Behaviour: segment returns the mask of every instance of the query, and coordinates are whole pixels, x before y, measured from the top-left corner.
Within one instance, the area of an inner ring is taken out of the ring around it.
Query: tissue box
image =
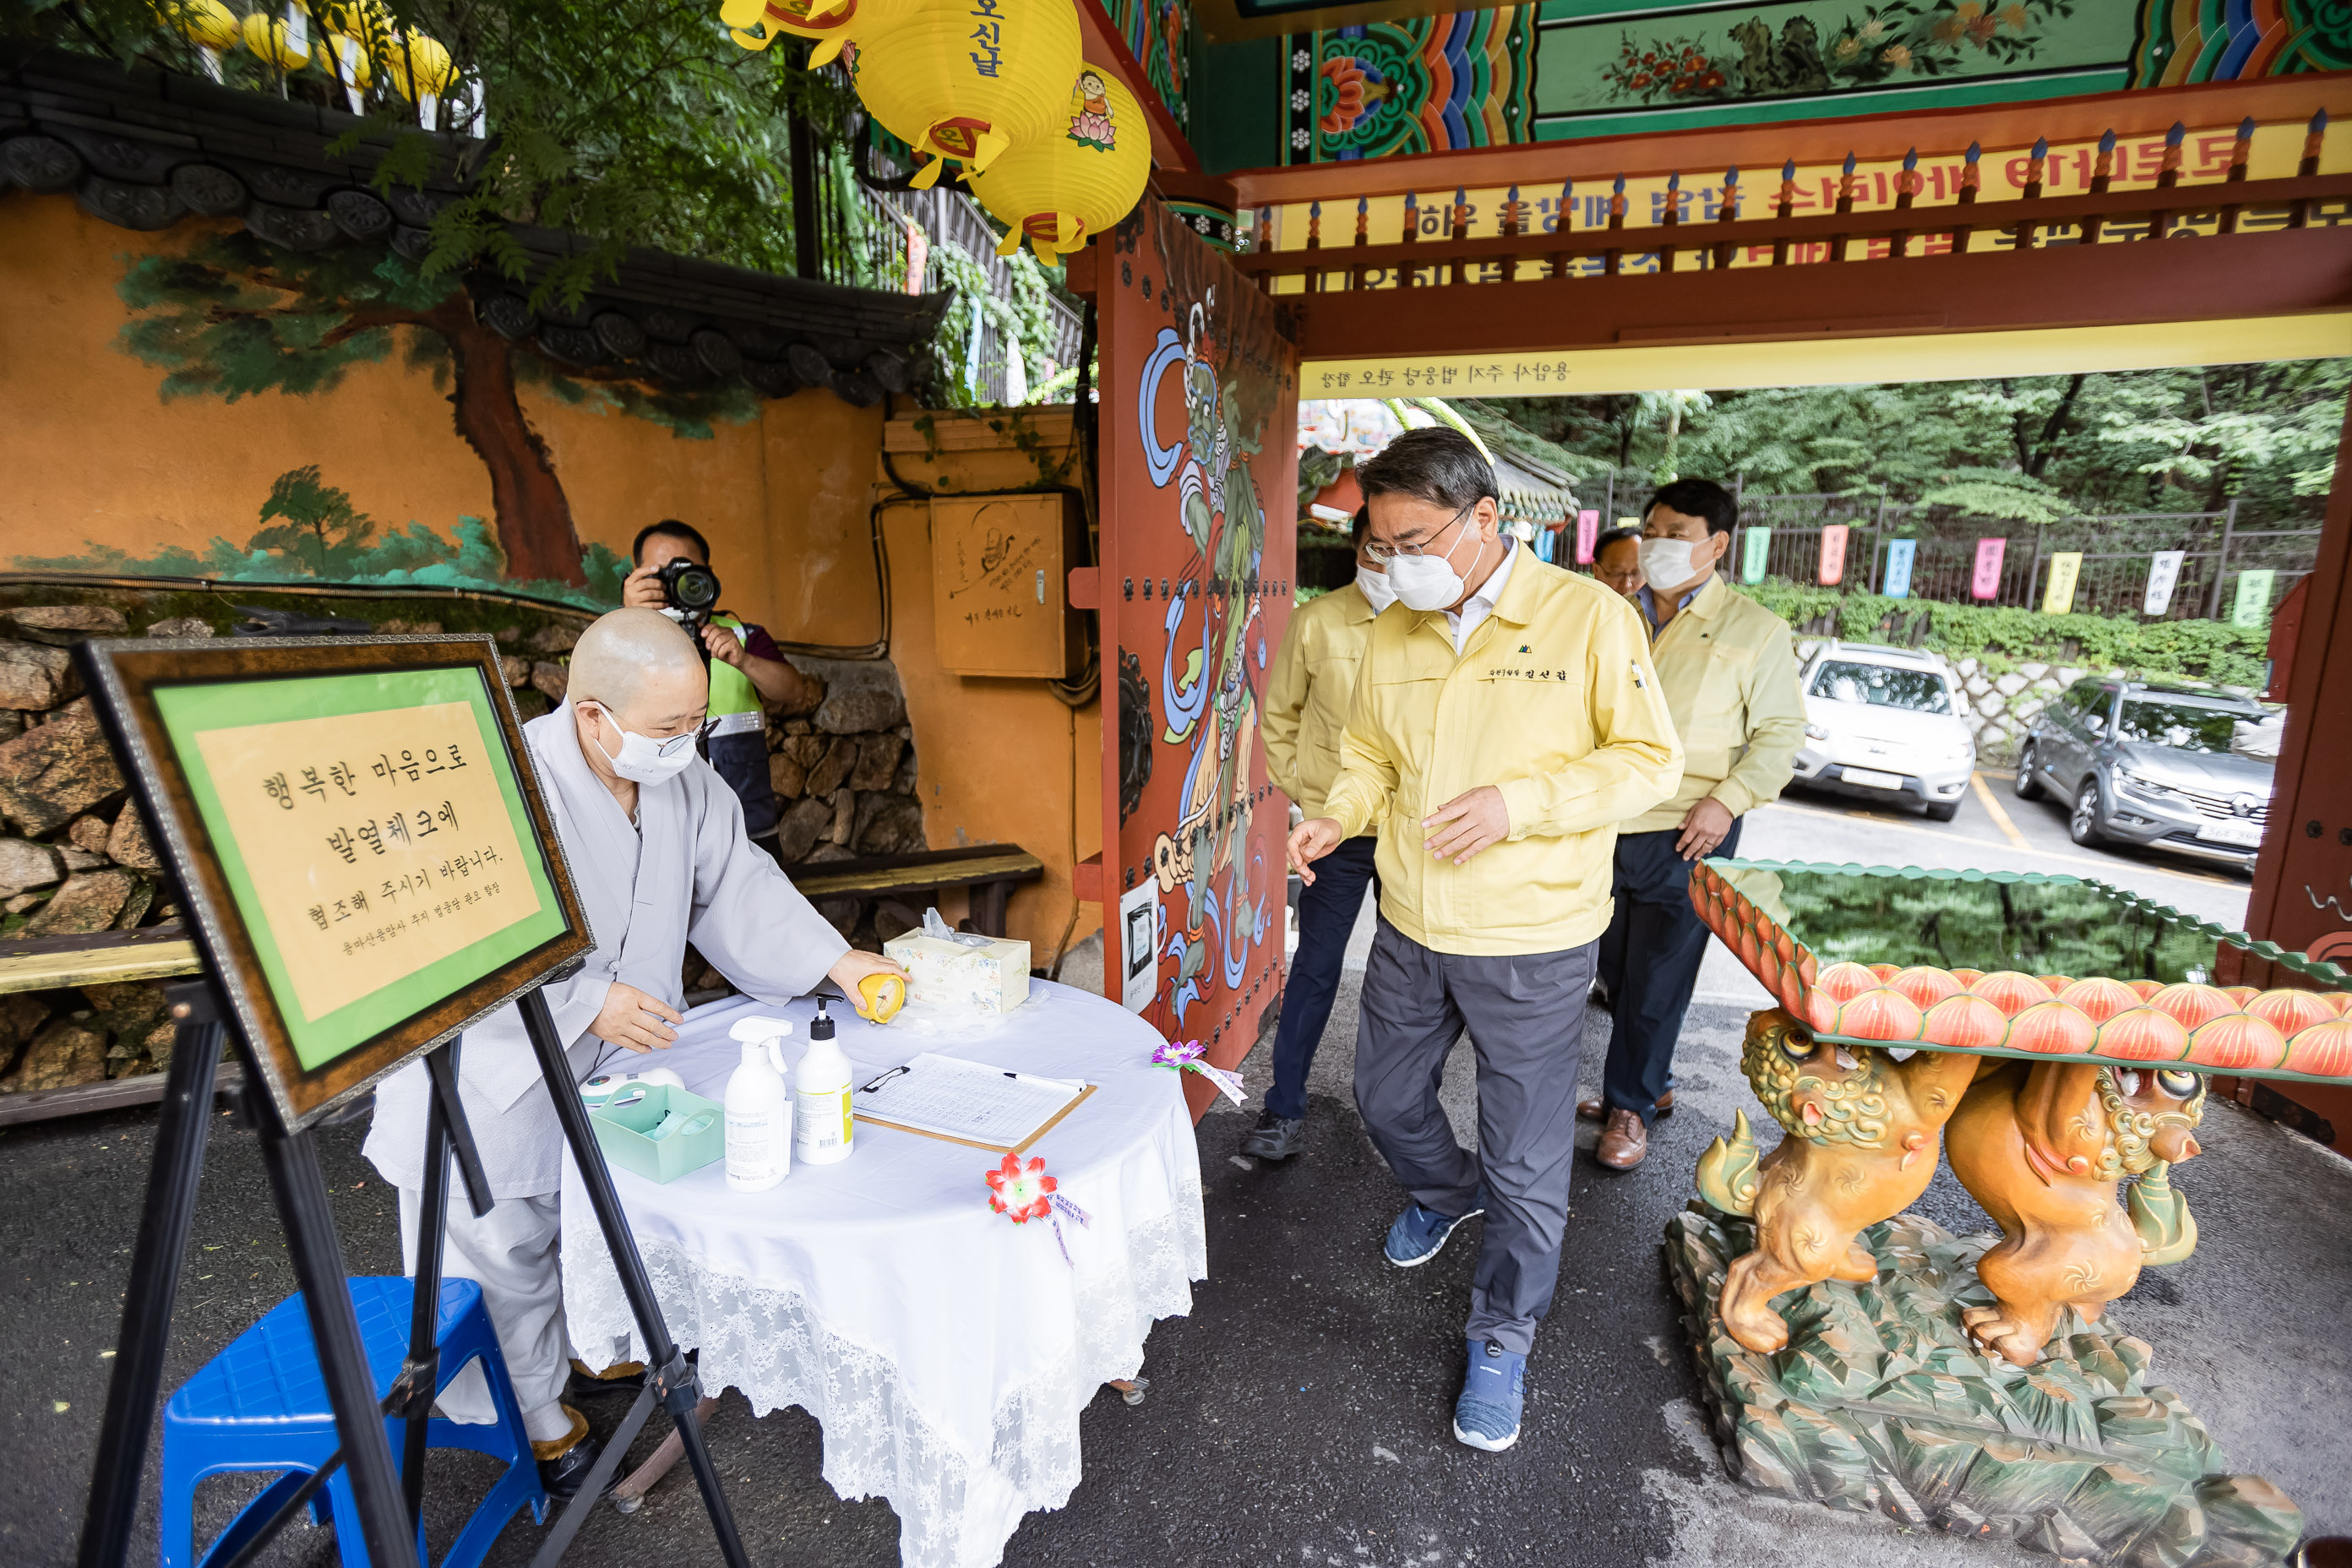
[[[911,1005],[995,1015],[1009,1013],[1027,1000],[1030,977],[1030,944],[1024,941],[992,937],[982,946],[911,931],[885,943],[885,954],[906,968],[909,973],[908,1000]]]
[[[722,1105],[678,1088],[655,1086],[647,1089],[644,1098],[625,1106],[601,1105],[591,1110],[591,1122],[608,1162],[656,1183],[664,1184],[723,1158],[725,1152],[725,1118]],[[647,1136],[672,1110],[689,1119],[705,1110],[712,1114],[709,1126],[696,1133],[678,1132],[659,1140]]]

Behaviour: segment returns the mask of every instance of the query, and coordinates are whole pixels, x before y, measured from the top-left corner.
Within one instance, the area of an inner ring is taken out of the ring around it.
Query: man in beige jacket
[[[1719,485],[1687,479],[1661,487],[1645,516],[1640,563],[1645,584],[1634,594],[1685,757],[1680,786],[1671,796],[1622,826],[1614,845],[1613,913],[1600,947],[1600,981],[1614,1020],[1601,1096],[1580,1103],[1580,1115],[1606,1121],[1595,1155],[1604,1167],[1630,1171],[1645,1158],[1648,1123],[1672,1106],[1671,1061],[1709,935],[1688,900],[1689,873],[1698,858],[1736,855],[1742,815],[1778,797],[1790,778],[1805,722],[1790,629],[1780,617],[1733,588],[1720,574],[1737,523],[1737,503]]]
[[[1339,764],[1339,745],[1348,721],[1355,678],[1375,617],[1395,600],[1383,568],[1362,552],[1370,525],[1369,509],[1359,509],[1352,524],[1358,572],[1354,582],[1300,606],[1293,615],[1271,670],[1260,725],[1271,780],[1309,817],[1318,816]],[[1369,830],[1342,843],[1318,867],[1316,880],[1303,889],[1298,910],[1299,946],[1290,964],[1273,1053],[1274,1077],[1258,1125],[1242,1142],[1243,1152],[1268,1161],[1286,1160],[1305,1148],[1306,1079],[1332,1010],[1345,952],[1370,884],[1377,898],[1376,831]]]

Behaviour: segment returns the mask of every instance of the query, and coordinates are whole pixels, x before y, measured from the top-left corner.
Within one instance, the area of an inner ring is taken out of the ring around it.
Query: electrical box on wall
[[[1066,604],[1066,581],[1080,521],[1075,499],[1057,492],[932,500],[930,510],[936,637],[940,668],[958,675],[1069,679],[1084,658],[1085,637],[1079,613]]]

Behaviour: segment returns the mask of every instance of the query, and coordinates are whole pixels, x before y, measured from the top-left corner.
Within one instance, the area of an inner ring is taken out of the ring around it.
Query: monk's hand
[[[741,640],[731,629],[705,623],[700,629],[700,635],[706,648],[713,658],[739,668],[742,668],[749,656]]]
[[[1433,857],[1460,865],[1509,835],[1508,807],[1498,787],[1482,785],[1452,799],[1423,818],[1424,841]]]
[[[623,606],[661,609],[667,605],[667,595],[655,567],[646,566],[634,571],[625,581],[623,601]]]
[[[1306,820],[1289,834],[1286,848],[1289,868],[1300,876],[1304,884],[1311,886],[1317,879],[1310,863],[1331,852],[1341,841],[1341,826],[1335,818],[1318,817]]]
[[[604,1005],[589,1032],[609,1043],[640,1053],[669,1047],[677,1037],[675,1029],[667,1026],[681,1022],[681,1015],[655,995],[618,981],[611,986]]]
[[[880,954],[851,949],[827,971],[827,976],[840,987],[844,994],[862,1008],[864,1003],[857,985],[863,979],[875,975],[892,976],[903,982],[908,979],[908,972],[898,963]]]
[[[1713,852],[1729,832],[1734,821],[1733,813],[1720,801],[1709,795],[1695,803],[1684,818],[1675,847],[1678,855],[1686,860],[1696,859]]]

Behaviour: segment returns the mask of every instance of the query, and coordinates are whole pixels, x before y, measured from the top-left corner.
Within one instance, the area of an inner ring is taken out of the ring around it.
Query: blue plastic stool
[[[164,1411],[161,1514],[161,1568],[194,1568],[231,1552],[335,1452],[339,1440],[301,1295],[281,1301],[173,1394]],[[443,1568],[476,1568],[516,1510],[527,1502],[543,1522],[546,1502],[528,1435],[477,1282],[449,1278],[441,1284],[436,1335],[441,1352],[437,1393],[470,1361],[480,1359],[499,1418],[491,1425],[461,1425],[436,1416],[428,1423],[430,1447],[468,1448],[506,1461],[508,1468],[443,1560]],[[414,1282],[403,1277],[361,1277],[347,1281],[379,1399],[388,1393],[407,1352]],[[211,1547],[199,1556],[194,1546],[193,1502],[197,1483],[217,1473],[257,1470],[288,1472],[247,1505]],[[339,1467],[312,1511],[331,1507],[345,1568],[366,1568],[367,1561],[348,1467]],[[388,1420],[395,1462],[403,1450],[404,1423]],[[429,1563],[420,1529],[418,1560]]]

